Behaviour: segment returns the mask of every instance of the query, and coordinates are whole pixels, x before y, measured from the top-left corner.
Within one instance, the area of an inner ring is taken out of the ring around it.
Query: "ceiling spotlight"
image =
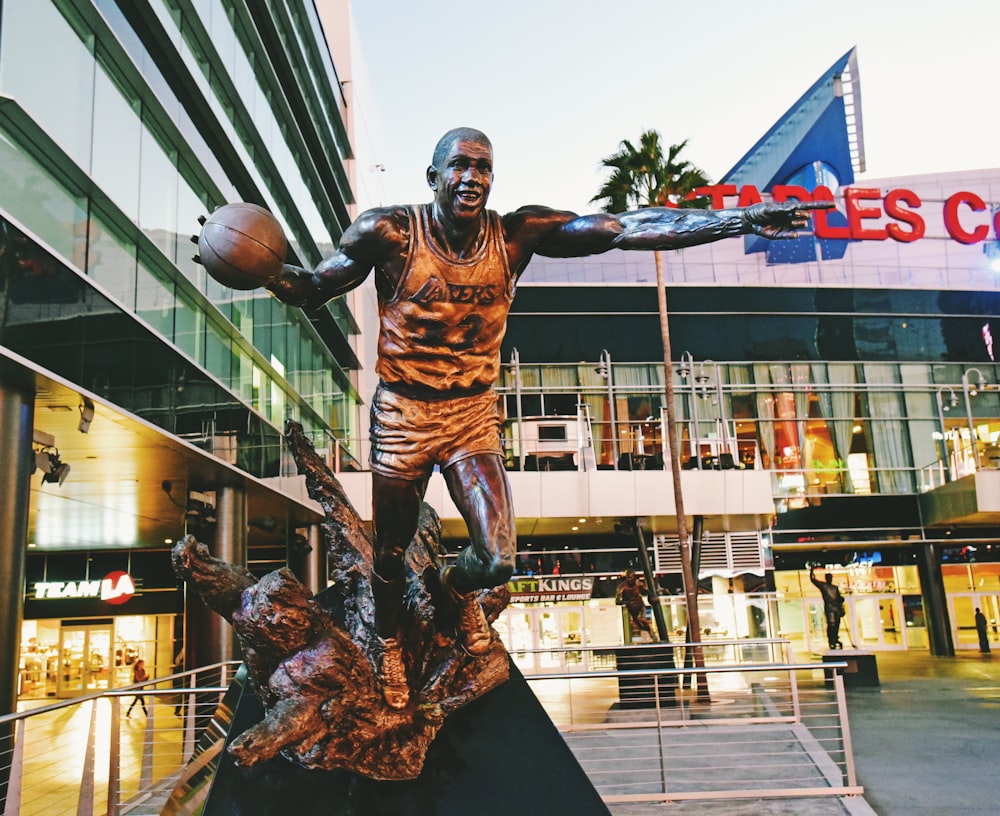
[[[86,434],[89,430],[95,414],[95,409],[93,404],[88,398],[84,397],[82,403],[79,407],[81,418],[77,429],[82,433]]]
[[[61,486],[68,476],[70,471],[70,466],[60,460],[58,451],[53,449],[35,451],[35,465],[37,469],[42,471],[42,484],[53,483]]]

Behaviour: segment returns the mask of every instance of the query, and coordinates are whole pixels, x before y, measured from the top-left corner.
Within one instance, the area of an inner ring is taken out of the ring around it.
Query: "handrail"
[[[114,816],[129,812],[141,802],[147,808],[151,799],[161,800],[170,793],[188,761],[197,753],[203,733],[215,723],[219,704],[232,687],[228,680],[239,676],[240,661],[224,661],[115,688],[103,690],[0,716],[0,777],[6,784],[6,796],[0,800],[1,816],[18,814],[21,804],[45,796],[61,802],[72,802],[75,816],[92,816],[98,811]],[[136,697],[123,718],[122,699],[131,696]],[[131,708],[141,703],[140,716],[131,719]],[[106,799],[107,810],[96,811],[99,802]]]
[[[857,782],[848,720],[843,672],[851,665],[846,661],[705,666],[697,671],[708,676],[709,697],[686,690],[675,679],[692,672],[682,668],[648,668],[556,673],[525,676],[606,803],[728,799],[857,796],[865,791]],[[825,680],[802,683],[799,674],[823,671]],[[617,695],[608,681],[617,680]]]
[[[525,680],[550,680],[565,679],[570,680],[612,678],[623,676],[661,676],[688,675],[692,673],[692,668],[660,668],[589,671],[584,675],[578,672],[559,672],[525,675]],[[833,669],[846,669],[849,663],[829,661],[821,664],[811,663],[777,663],[747,664],[697,667],[697,674],[756,672],[772,670],[777,671],[809,671]]]
[[[46,705],[4,715],[0,715],[0,725],[11,722],[78,705],[87,702],[113,696],[132,696],[139,690],[143,690],[143,694],[176,694],[180,689],[176,687],[168,689],[150,689],[146,687],[193,676],[224,667],[238,667],[242,661],[223,661],[183,672],[159,677],[138,683],[99,691],[77,696]],[[226,691],[228,687],[217,689],[198,686],[193,690],[202,691]],[[192,688],[184,686],[182,690],[188,691]]]

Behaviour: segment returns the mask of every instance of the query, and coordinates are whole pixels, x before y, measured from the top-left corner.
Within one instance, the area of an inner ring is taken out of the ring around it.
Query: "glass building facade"
[[[277,302],[265,291],[236,291],[217,284],[194,259],[199,220],[227,202],[250,201],[274,213],[290,241],[287,262],[312,268],[333,249],[355,212],[348,102],[341,89],[351,66],[335,64],[314,3],[241,4],[222,0],[1,0],[0,5],[0,288],[0,455],[9,483],[0,539],[0,584],[11,599],[0,635],[0,706],[9,711],[12,695],[77,694],[112,684],[123,654],[142,653],[154,676],[170,673],[192,620],[170,566],[169,545],[188,531],[211,544],[217,516],[242,531],[244,550],[230,554],[260,574],[288,562],[291,545],[319,519],[298,496],[284,495],[279,477],[290,474],[281,446],[285,422],[294,418],[338,468],[358,469],[359,446],[358,325],[346,298],[309,313]],[[135,585],[135,597],[114,608],[87,594],[111,563]],[[75,686],[54,685],[45,667],[48,662],[72,662]],[[31,468],[30,489],[21,474],[22,460],[47,469]],[[188,654],[188,665],[211,661],[209,655]]]

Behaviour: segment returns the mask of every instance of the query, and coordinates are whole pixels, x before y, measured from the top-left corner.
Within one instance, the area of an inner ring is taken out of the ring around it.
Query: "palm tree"
[[[705,205],[703,201],[688,201],[687,196],[698,187],[708,185],[708,180],[701,170],[690,162],[679,158],[688,140],[670,146],[664,155],[659,132],[647,129],[640,137],[638,150],[628,139],[622,141],[618,152],[604,159],[601,163],[613,172],[591,202],[600,202],[607,213],[654,206],[677,207]],[[679,445],[677,433],[668,314],[662,252],[654,251],[656,270],[659,314],[664,356],[666,400],[667,432],[683,579],[688,616],[689,637],[694,644],[700,642],[700,626],[697,603],[697,579],[693,572],[692,551],[688,534],[681,487]],[[696,646],[694,650],[694,663],[697,668],[704,668],[702,650]],[[699,674],[699,695],[704,676]]]

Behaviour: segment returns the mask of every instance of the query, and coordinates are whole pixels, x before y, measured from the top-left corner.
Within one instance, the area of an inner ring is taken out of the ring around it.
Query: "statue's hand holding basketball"
[[[287,242],[280,224],[272,214],[262,207],[249,203],[233,203],[217,208],[203,224],[201,232],[197,239],[199,255],[195,258],[216,281],[230,288],[248,290],[263,286],[271,282],[281,274],[287,251]]]

